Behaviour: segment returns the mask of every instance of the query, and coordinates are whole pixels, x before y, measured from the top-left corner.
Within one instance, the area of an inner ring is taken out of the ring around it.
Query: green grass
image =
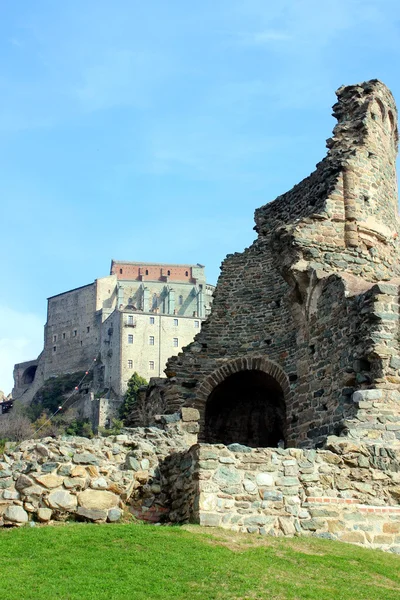
[[[130,600],[161,599],[220,600],[387,600],[400,599],[400,557],[378,551],[373,551],[350,545],[312,538],[263,538],[259,536],[241,535],[221,530],[206,530],[193,526],[183,528],[128,524],[108,525],[71,524],[63,526],[0,530],[0,598],[6,600],[80,600],[85,599]]]

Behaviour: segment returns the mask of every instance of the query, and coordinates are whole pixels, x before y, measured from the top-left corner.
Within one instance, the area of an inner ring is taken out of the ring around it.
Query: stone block
[[[276,480],[276,485],[279,486],[285,487],[294,486],[299,486],[300,484],[299,479],[296,477],[281,477]]]
[[[200,417],[200,414],[198,410],[194,408],[186,407],[182,407],[181,409],[181,413],[182,421],[184,422],[199,421]]]
[[[74,511],[77,506],[77,498],[68,491],[53,491],[47,498],[47,502],[51,509],[55,509],[69,511]]]
[[[241,477],[240,473],[232,468],[222,466],[217,469],[212,479],[217,483],[222,486],[233,484],[233,485],[237,484],[241,482]]]
[[[250,453],[254,450],[252,448],[238,443],[233,443],[227,446],[227,448],[231,451],[237,453]]]
[[[200,515],[200,525],[203,526],[217,527],[220,525],[221,521],[221,515],[217,513],[207,513],[201,512]]]
[[[257,485],[252,481],[248,479],[244,479],[243,484],[243,486],[246,492],[250,494],[256,494],[258,490]]]
[[[63,481],[63,477],[50,473],[48,474],[34,477],[39,484],[48,489],[53,489],[58,487],[62,485]]]
[[[82,465],[93,465],[98,466],[100,461],[98,457],[97,456],[93,454],[88,452],[83,452],[85,453],[75,453],[72,460],[75,464]]]
[[[374,536],[373,541],[374,544],[391,545],[393,542],[393,536],[391,535],[383,534],[379,534]]]
[[[245,526],[261,526],[271,522],[271,517],[269,517],[265,515],[260,514],[258,515],[254,515],[244,518],[243,522]]]
[[[91,521],[104,521],[107,519],[108,513],[106,510],[95,509],[93,508],[90,509],[79,506],[76,512],[77,515]]]
[[[117,507],[119,503],[119,497],[111,492],[98,490],[88,489],[78,494],[78,502],[80,506],[84,508],[91,509],[106,510],[110,508]]]
[[[73,466],[71,473],[71,477],[81,477],[85,478],[87,475],[87,471],[85,467],[81,466],[75,466],[74,468]]]
[[[17,491],[13,491],[6,489],[5,489],[3,493],[3,499],[8,500],[19,500],[20,496],[20,495]]]
[[[28,514],[21,506],[15,505],[11,505],[6,508],[4,515],[4,519],[18,524],[28,523]]]
[[[400,533],[400,521],[396,522],[388,522],[383,524],[383,533],[388,534],[396,534]]]
[[[116,522],[120,520],[122,516],[122,510],[118,508],[112,508],[108,510],[107,517],[107,521],[112,522]]]
[[[99,490],[105,490],[108,488],[108,484],[107,480],[103,477],[98,478],[94,479],[90,482],[90,486],[92,489]]]
[[[391,367],[396,370],[399,370],[400,368],[400,357],[396,356],[392,356],[390,359],[390,367]]]
[[[293,522],[292,519],[288,518],[279,517],[278,521],[281,529],[283,531],[284,535],[294,535],[296,532],[296,530]]]
[[[274,478],[270,473],[266,472],[261,472],[256,474],[256,482],[259,487],[270,487],[274,485]]]
[[[383,390],[377,389],[372,389],[368,390],[361,390],[357,391],[352,394],[352,400],[357,403],[361,401],[374,401],[383,399],[384,394]]]
[[[283,500],[283,495],[281,492],[277,491],[264,491],[263,495],[263,499],[266,501],[273,502],[278,502]]]
[[[15,483],[15,486],[18,491],[24,490],[23,489],[31,486],[35,484],[34,483],[33,480],[26,475],[25,474],[21,474],[17,479]]]
[[[52,510],[48,508],[39,508],[37,512],[37,516],[39,521],[44,522],[48,522],[50,519],[51,521],[52,514]]]
[[[222,456],[220,457],[219,458],[219,462],[223,464],[235,464],[235,462],[236,462],[234,458],[227,456]]]

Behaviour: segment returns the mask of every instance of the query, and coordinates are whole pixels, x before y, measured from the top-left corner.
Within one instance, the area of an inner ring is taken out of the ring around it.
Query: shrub
[[[65,431],[66,435],[79,436],[91,438],[94,436],[92,426],[89,419],[75,419],[66,427]]]
[[[119,435],[121,432],[123,425],[123,421],[118,419],[113,418],[111,422],[111,427],[99,427],[99,432],[102,436]]]
[[[121,419],[126,419],[132,411],[137,400],[138,394],[139,389],[144,386],[148,386],[148,382],[135,371],[128,382],[127,392],[125,396],[124,401],[120,409],[120,415]]]

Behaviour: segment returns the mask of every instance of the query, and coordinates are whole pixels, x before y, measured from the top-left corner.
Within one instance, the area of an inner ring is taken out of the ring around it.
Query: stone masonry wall
[[[290,535],[309,535],[355,543],[400,553],[400,453],[377,446],[360,446],[339,438],[329,438],[326,450],[272,449],[253,449],[235,443],[230,446],[201,444],[189,450],[193,463],[193,482],[197,488],[195,492],[193,520],[205,526],[219,526],[237,531],[275,536]]]
[[[115,437],[91,439],[74,437],[25,441],[13,447],[9,444],[0,459],[0,526],[20,526],[30,522],[46,523],[68,519],[96,522],[116,522],[129,512],[139,519],[150,522],[198,523],[204,526],[219,526],[237,531],[277,536],[310,535],[365,545],[369,547],[400,553],[400,451],[377,445],[356,444],[344,438],[330,437],[324,450],[252,448],[239,444],[224,445],[196,444],[190,447],[183,431],[190,426],[194,415],[188,410],[180,415],[182,420],[164,418],[164,428],[137,428]]]

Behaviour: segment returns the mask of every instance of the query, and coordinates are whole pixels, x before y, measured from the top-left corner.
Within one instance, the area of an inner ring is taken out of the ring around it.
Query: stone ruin
[[[398,140],[396,107],[391,92],[380,82],[375,80],[363,84],[339,88],[333,110],[338,122],[328,143],[328,154],[313,173],[290,191],[255,212],[257,239],[245,252],[228,255],[223,264],[215,293],[212,312],[193,342],[167,364],[168,381],[150,392],[141,409],[139,421],[151,423],[154,415],[152,396],[160,396],[155,402],[157,411],[173,413],[185,405],[199,410],[199,442],[228,444],[238,442],[254,447],[276,446],[281,439],[286,447],[313,448],[323,445],[328,435],[347,435],[353,439],[398,445],[400,438],[399,258],[396,169],[395,165]]]
[[[166,379],[153,379],[141,396],[131,417],[131,424],[140,428],[119,442],[117,475],[124,483],[127,470],[137,482],[133,495],[121,490],[119,500],[140,518],[217,525],[240,531],[273,535],[315,535],[378,547],[400,553],[400,466],[399,229],[395,164],[398,144],[397,112],[392,94],[381,82],[374,80],[361,84],[339,88],[333,114],[338,122],[328,143],[328,153],[308,178],[255,213],[257,240],[244,252],[228,255],[222,265],[211,314],[192,343],[167,362]],[[143,440],[155,433],[174,441],[167,452],[155,449],[156,464],[144,470],[139,461],[127,461],[125,444],[134,453],[141,452],[138,437]],[[12,491],[18,478],[14,463],[35,455],[35,445],[9,453],[3,465]],[[50,502],[44,490],[36,501],[32,513]],[[53,447],[54,472],[60,469],[61,449]],[[99,469],[111,460],[104,448],[100,448]],[[94,485],[88,472],[77,496]],[[11,503],[23,506],[25,496],[17,490]],[[33,460],[33,478],[40,476],[41,460]],[[4,523],[13,522],[7,516],[8,505],[4,510]]]

